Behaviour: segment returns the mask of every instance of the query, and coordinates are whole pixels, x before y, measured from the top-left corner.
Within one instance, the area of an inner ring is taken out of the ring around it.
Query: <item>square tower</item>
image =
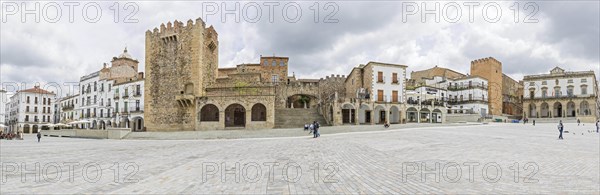
[[[478,76],[484,78],[488,80],[489,110],[489,114],[494,115],[501,115],[502,111],[503,101],[502,90],[503,82],[502,63],[492,57],[487,57],[489,58],[484,58],[475,60],[471,62],[470,73],[474,76]]]
[[[147,131],[170,131],[195,130],[196,108],[195,98],[205,96],[205,89],[210,83],[214,82],[218,73],[218,34],[212,26],[206,28],[204,21],[198,18],[195,24],[192,20],[188,20],[187,25],[177,21],[167,23],[167,25],[161,24],[160,29],[155,28],[146,32],[145,53],[146,78],[144,98],[146,125]]]

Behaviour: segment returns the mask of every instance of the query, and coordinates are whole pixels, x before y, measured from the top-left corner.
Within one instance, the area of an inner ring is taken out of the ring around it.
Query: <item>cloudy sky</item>
[[[257,63],[261,55],[290,56],[290,74],[295,73],[297,77],[318,78],[333,74],[348,74],[352,67],[372,61],[409,65],[408,71],[427,69],[436,65],[468,73],[471,60],[492,56],[502,62],[505,73],[517,80],[522,79],[523,75],[545,73],[555,66],[560,66],[567,70],[593,70],[600,73],[600,5],[598,1],[556,1],[546,2],[508,1],[472,3],[444,1],[439,3],[438,15],[441,19],[437,22],[434,14],[422,15],[425,10],[435,9],[436,2],[378,2],[362,1],[336,2],[312,1],[284,2],[271,6],[271,1],[238,2],[240,21],[236,22],[233,13],[223,17],[220,13],[235,9],[236,2],[209,2],[191,1],[169,2],[150,1],[138,2],[119,2],[113,1],[83,2],[72,6],[73,12],[69,14],[69,6],[61,2],[39,2],[39,14],[22,14],[23,9],[35,9],[35,3],[8,2],[2,1],[0,82],[25,82],[30,88],[35,83],[55,82],[60,83],[77,82],[82,75],[99,70],[104,63],[119,55],[126,45],[131,54],[140,61],[143,72],[145,32],[173,20],[185,21],[202,17],[208,25],[213,25],[219,34],[219,67],[229,67],[242,63]],[[97,15],[94,3],[100,4],[101,16]],[[56,7],[60,7],[61,15],[57,15]],[[273,15],[268,14],[273,6]],[[34,21],[38,15],[41,21]]]

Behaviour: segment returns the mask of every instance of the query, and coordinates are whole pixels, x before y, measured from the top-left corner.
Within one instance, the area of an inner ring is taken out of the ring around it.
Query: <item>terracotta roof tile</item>
[[[21,92],[33,93],[46,94],[55,94],[52,92],[50,92],[40,88],[36,86],[36,87],[24,90],[18,91]]]

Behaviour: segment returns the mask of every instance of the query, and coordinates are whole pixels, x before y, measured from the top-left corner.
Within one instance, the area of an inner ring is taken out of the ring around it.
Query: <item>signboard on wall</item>
[[[438,90],[434,88],[425,88],[428,95],[429,94],[437,94]]]

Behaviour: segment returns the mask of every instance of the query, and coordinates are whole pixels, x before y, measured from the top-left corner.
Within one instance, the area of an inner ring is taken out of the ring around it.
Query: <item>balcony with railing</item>
[[[69,105],[62,106],[62,110],[65,111],[73,110],[75,106],[72,104],[67,104]]]
[[[125,99],[129,97],[129,94],[126,92],[122,94],[122,98],[124,98]]]
[[[480,84],[482,83],[476,83],[478,84],[462,85],[454,85],[448,86],[448,90],[451,91],[456,91],[472,89],[482,89],[486,90],[488,89],[488,85]]]
[[[453,105],[461,104],[476,103],[488,103],[488,98],[479,97],[477,98],[459,99],[452,99],[448,101],[448,104]]]
[[[581,95],[568,94],[566,95],[551,95],[533,96],[529,96],[526,98],[523,99],[533,100],[548,99],[567,99],[576,98],[580,98],[595,97],[591,94]]]
[[[141,93],[142,92],[138,91],[136,92],[135,92],[133,96],[136,97],[141,97]]]
[[[121,99],[120,98],[118,92],[117,94],[116,92],[113,98],[115,100]]]
[[[143,108],[138,106],[139,107],[132,107],[129,109],[131,113],[143,113]]]

